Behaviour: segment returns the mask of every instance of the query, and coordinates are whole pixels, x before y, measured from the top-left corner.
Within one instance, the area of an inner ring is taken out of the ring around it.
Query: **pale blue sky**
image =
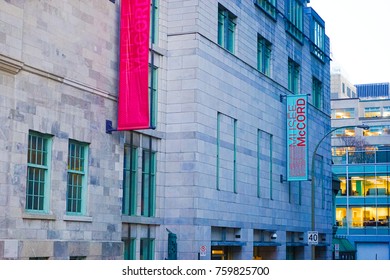
[[[390,0],[311,0],[308,6],[313,7],[320,16],[324,19],[326,28],[326,33],[330,38],[333,61],[338,63],[346,73],[350,81],[354,84],[390,82]]]

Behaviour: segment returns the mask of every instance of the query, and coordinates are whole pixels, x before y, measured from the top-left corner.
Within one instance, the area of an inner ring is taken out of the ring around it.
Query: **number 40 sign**
[[[318,231],[308,231],[308,244],[311,245],[317,245],[318,243]]]

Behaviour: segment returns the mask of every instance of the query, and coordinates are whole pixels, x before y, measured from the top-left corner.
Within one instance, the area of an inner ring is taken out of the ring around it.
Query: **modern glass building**
[[[370,95],[365,89],[364,98],[350,98],[332,99],[332,127],[350,125],[351,127],[335,131],[332,138],[333,172],[341,181],[341,188],[336,198],[336,213],[337,235],[346,237],[356,247],[356,259],[390,259],[390,230],[389,226],[390,208],[390,116],[389,112],[390,100],[382,98],[378,99],[376,90]],[[355,127],[362,124],[368,125],[370,129],[364,130]],[[359,97],[359,88],[357,86]]]

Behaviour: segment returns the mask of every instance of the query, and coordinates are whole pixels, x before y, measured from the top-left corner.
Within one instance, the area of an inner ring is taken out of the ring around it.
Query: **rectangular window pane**
[[[268,76],[270,76],[271,56],[271,43],[264,38],[262,36],[258,35],[258,70],[264,74]]]
[[[265,12],[273,18],[276,18],[276,0],[256,0],[255,3],[258,7],[259,7]]]
[[[153,260],[154,258],[154,239],[142,238],[140,241],[140,260]]]
[[[141,202],[141,215],[151,217],[155,215],[155,177],[156,155],[155,153],[145,149],[142,153],[142,179]]]
[[[67,203],[66,208],[67,212],[72,213],[76,213],[80,214],[84,212],[83,207],[84,196],[86,186],[85,185],[85,163],[87,147],[86,145],[75,141],[69,141],[68,162],[68,168],[67,191]]]
[[[158,100],[157,91],[158,87],[157,83],[158,79],[158,68],[149,66],[149,79],[148,83],[149,87],[149,92],[150,120],[150,126],[152,127],[156,127],[157,123]]]
[[[45,210],[45,196],[47,195],[48,181],[48,173],[49,165],[48,167],[49,147],[49,136],[44,135],[39,133],[30,132],[28,138],[27,165],[26,199],[26,203],[25,208],[28,210],[36,210],[41,211]]]
[[[288,0],[289,4],[287,12],[288,14],[286,24],[286,30],[295,38],[299,41],[303,41],[303,7],[302,3],[298,0]]]
[[[137,191],[137,186],[138,152],[137,148],[126,145],[124,153],[124,167],[123,190],[123,205],[122,210],[123,214],[130,215],[136,215]]]
[[[372,118],[379,117],[381,116],[380,107],[368,107],[364,109],[364,117],[368,118]]]
[[[315,78],[313,78],[312,85],[312,99],[313,105],[317,108],[321,109],[322,107],[322,83],[318,80]]]
[[[300,88],[300,65],[293,61],[294,60],[289,59],[288,64],[288,89],[295,94],[299,94]]]
[[[222,47],[233,53],[234,53],[235,34],[236,22],[236,16],[229,11],[225,8],[223,6],[219,5],[218,10],[218,44]]]
[[[335,119],[351,118],[355,118],[355,112],[354,108],[343,108],[339,109],[332,109],[332,118]]]

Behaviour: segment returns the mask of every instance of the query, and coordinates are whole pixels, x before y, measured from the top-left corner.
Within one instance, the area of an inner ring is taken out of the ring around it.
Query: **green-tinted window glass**
[[[141,215],[151,217],[155,215],[156,183],[155,177],[156,171],[156,153],[149,150],[144,149],[142,153],[142,179],[141,202]]]
[[[123,202],[122,213],[126,215],[136,215],[137,203],[137,175],[138,163],[137,165],[138,159],[138,148],[126,145],[124,149],[124,167],[123,174],[124,178],[123,179]]]
[[[149,66],[149,99],[150,105],[149,103],[150,109],[150,126],[154,128],[157,124],[158,101],[158,83],[157,85],[158,77],[158,68]]]
[[[222,47],[233,53],[234,53],[235,34],[236,22],[236,16],[229,11],[225,8],[223,6],[219,5],[218,10],[218,44]]]
[[[295,94],[299,94],[300,88],[300,65],[293,61],[294,60],[289,59],[288,64],[288,89]]]
[[[136,258],[136,239],[132,238],[124,241],[124,260],[135,260]]]
[[[323,100],[322,93],[322,82],[317,79],[313,77],[312,84],[312,104],[317,108],[321,109],[322,107],[322,98]]]
[[[311,26],[311,32],[312,50],[311,50],[313,54],[317,56],[319,59],[324,60],[325,56],[325,31],[324,22],[318,17],[314,14],[313,14]]]
[[[271,62],[271,47],[272,47],[271,43],[261,36],[259,34],[258,39],[258,47],[257,49],[258,53],[257,57],[258,61],[257,66],[259,71],[268,76],[270,76]]]
[[[146,238],[142,238],[140,241],[140,260],[153,260],[154,258],[154,239]]]
[[[151,7],[150,14],[151,12],[150,21],[150,39],[151,43],[155,44],[158,40],[159,20],[159,0],[151,0]]]
[[[273,18],[276,19],[277,12],[276,7],[276,0],[256,0],[255,3],[258,6],[269,15]]]
[[[66,209],[68,213],[83,214],[85,205],[85,201],[86,175],[86,171],[87,145],[76,141],[71,140],[69,141],[68,160],[68,167],[67,190],[67,200]]]
[[[303,39],[303,5],[300,0],[286,0],[288,4],[287,7],[287,13],[286,30],[295,38],[302,43]]]
[[[27,167],[26,197],[26,203],[25,207],[27,210],[47,211],[47,200],[49,180],[49,164],[51,140],[50,140],[49,136],[34,132],[30,132],[28,138]]]

